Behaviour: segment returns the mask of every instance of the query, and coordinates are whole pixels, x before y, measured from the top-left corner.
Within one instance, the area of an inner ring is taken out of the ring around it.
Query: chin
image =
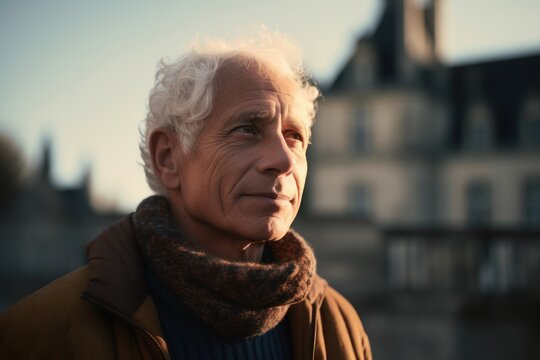
[[[290,228],[291,222],[278,218],[270,217],[266,219],[257,219],[257,221],[245,221],[244,226],[243,232],[245,235],[245,237],[256,241],[274,241],[279,240],[284,237]]]

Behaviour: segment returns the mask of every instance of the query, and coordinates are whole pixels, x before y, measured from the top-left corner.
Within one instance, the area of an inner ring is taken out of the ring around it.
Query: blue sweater
[[[151,270],[147,268],[146,273],[149,289],[155,303],[163,333],[168,346],[171,359],[232,360],[287,360],[292,359],[292,350],[290,329],[286,317],[273,329],[262,335],[256,337],[232,339],[219,334],[205,323],[195,314],[187,308],[185,304],[157,279]]]

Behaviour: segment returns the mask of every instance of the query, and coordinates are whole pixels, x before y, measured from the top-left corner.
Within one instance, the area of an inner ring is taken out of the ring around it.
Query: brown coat
[[[169,359],[167,345],[162,334],[155,306],[148,292],[142,271],[141,259],[134,241],[133,228],[129,217],[110,227],[91,243],[88,250],[89,264],[61,278],[22,300],[0,316],[0,359],[25,359],[30,358],[49,359]],[[290,321],[294,359],[354,359],[371,360],[371,352],[368,338],[354,309],[339,293],[327,286],[325,280],[319,279],[309,295],[303,302],[291,306],[288,313]]]

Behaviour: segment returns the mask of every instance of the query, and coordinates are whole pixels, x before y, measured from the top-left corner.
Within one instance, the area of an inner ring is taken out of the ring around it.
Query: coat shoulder
[[[321,313],[322,329],[325,339],[328,340],[326,346],[330,348],[349,349],[351,355],[354,354],[354,359],[370,360],[372,359],[370,343],[361,320],[356,310],[345,297],[344,297],[337,291],[331,287],[328,287],[325,297],[320,309]]]
[[[338,291],[333,288],[329,286],[323,303],[323,308],[326,304],[326,309],[335,313],[334,316],[338,316],[351,323],[355,323],[363,330],[363,325],[356,310],[350,302],[342,295]]]
[[[69,313],[68,311],[78,302],[78,298],[88,281],[89,275],[87,266],[84,266],[55,280],[47,285],[22,299],[7,310],[4,314],[0,315],[0,323],[3,327],[11,319],[23,319],[33,317],[40,319],[47,317],[52,317],[58,319]]]
[[[84,266],[56,280],[21,300],[0,316],[0,358],[23,358],[27,356],[49,357],[66,356],[72,351],[86,347],[87,340],[104,333],[103,329],[106,329],[106,317],[92,305],[82,299],[80,295],[87,284],[90,276],[88,267]]]

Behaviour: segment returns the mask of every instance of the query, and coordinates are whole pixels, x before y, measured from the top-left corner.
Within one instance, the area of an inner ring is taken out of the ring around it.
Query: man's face
[[[181,156],[181,176],[179,194],[184,216],[208,229],[249,241],[280,240],[287,232],[299,209],[307,171],[306,152],[308,144],[309,128],[304,114],[299,112],[297,101],[297,85],[290,79],[253,63],[247,68],[241,61],[232,59],[226,62],[216,76],[213,110],[206,120],[191,152]]]

